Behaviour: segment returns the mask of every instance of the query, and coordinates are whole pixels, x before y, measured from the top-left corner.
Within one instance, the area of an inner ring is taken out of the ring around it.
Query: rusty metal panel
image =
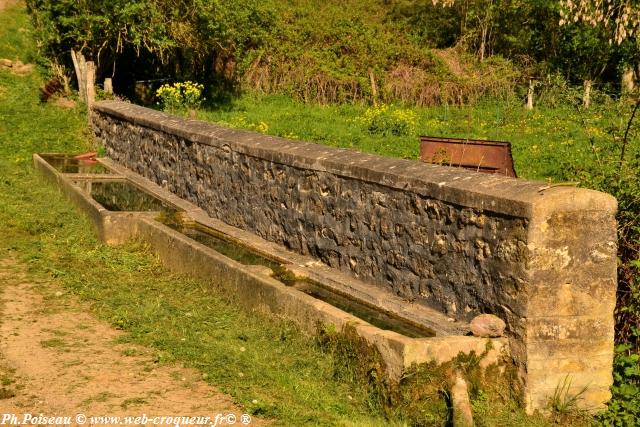
[[[421,136],[420,159],[425,162],[465,168],[482,172],[500,174],[511,177],[518,177],[514,168],[510,142],[435,137]]]

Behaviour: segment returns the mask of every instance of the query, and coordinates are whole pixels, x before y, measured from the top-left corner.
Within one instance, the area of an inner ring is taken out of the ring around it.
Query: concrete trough
[[[233,227],[208,216],[202,209],[176,196],[165,189],[106,158],[98,159],[108,173],[96,174],[59,172],[40,155],[33,154],[35,168],[60,188],[67,197],[89,216],[101,240],[110,245],[119,245],[132,238],[141,238],[149,244],[169,269],[194,276],[211,284],[240,305],[249,309],[282,315],[294,321],[309,334],[317,334],[320,327],[333,326],[338,332],[348,327],[380,352],[391,380],[398,381],[406,370],[416,364],[431,362],[445,363],[455,358],[461,353],[483,355],[482,365],[498,364],[505,359],[509,351],[507,338],[480,338],[468,335],[469,325],[451,318],[435,310],[406,301],[381,289],[373,289],[366,284],[338,270],[327,266],[308,256],[297,254],[244,230]],[[162,211],[115,211],[107,209],[93,198],[89,189],[92,183],[125,182],[160,201],[164,206],[193,222],[213,230],[225,239],[281,264],[283,268],[298,279],[310,281],[329,291],[385,313],[400,321],[432,331],[434,336],[415,338],[375,326],[353,315],[272,277],[265,268],[253,265],[245,265],[218,252],[159,221]]]

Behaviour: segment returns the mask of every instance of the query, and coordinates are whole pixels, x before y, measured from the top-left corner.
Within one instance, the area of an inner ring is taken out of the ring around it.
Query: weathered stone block
[[[528,322],[527,332],[527,341],[560,341],[570,339],[578,340],[588,342],[593,339],[598,341],[605,340],[610,342],[613,338],[613,319],[593,316],[593,312],[588,316],[552,316],[530,318]]]
[[[545,341],[527,340],[526,343],[527,347],[536,349],[528,354],[529,361],[539,361],[543,366],[546,361],[553,359],[561,359],[569,355],[576,354],[576,350],[579,349],[581,355],[586,353],[590,357],[596,357],[605,354],[613,354],[613,341],[608,337],[601,337],[593,336],[585,339],[543,340]]]

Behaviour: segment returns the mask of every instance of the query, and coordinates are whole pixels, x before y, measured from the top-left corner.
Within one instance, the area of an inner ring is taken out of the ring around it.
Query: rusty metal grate
[[[511,177],[518,177],[514,168],[510,142],[436,137],[422,136],[420,140],[420,159],[424,162],[464,168],[486,173],[500,174]]]

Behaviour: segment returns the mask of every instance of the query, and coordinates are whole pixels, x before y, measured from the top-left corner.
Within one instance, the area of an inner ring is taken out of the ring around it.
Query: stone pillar
[[[560,187],[548,189],[542,203],[534,203],[529,232],[528,245],[529,259],[527,265],[529,280],[525,294],[528,300],[526,305],[525,333],[522,342],[512,347],[513,355],[522,357],[520,366],[524,387],[525,409],[530,413],[537,409],[545,409],[555,390],[565,382],[570,385],[569,395],[576,395],[584,390],[579,406],[592,409],[601,409],[610,397],[614,343],[614,314],[617,282],[617,253],[615,212],[618,205],[613,197],[590,190]]]

